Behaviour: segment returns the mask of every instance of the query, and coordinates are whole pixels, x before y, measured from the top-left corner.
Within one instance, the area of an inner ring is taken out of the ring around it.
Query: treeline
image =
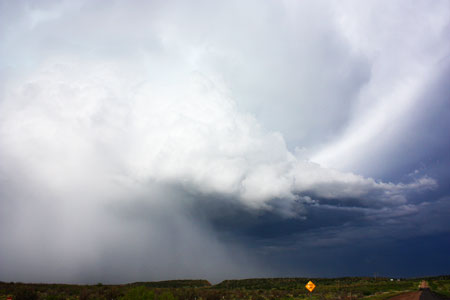
[[[136,282],[129,285],[138,286],[142,286],[158,288],[192,288],[207,287],[212,286],[210,282],[206,280],[170,280],[166,281],[144,282]]]
[[[226,280],[213,286],[207,280],[177,280],[154,282],[141,282],[119,285],[105,285],[101,284],[93,285],[42,284],[6,283],[0,282],[0,300],[4,300],[12,296],[13,300],[276,300],[357,300],[361,299],[368,300],[379,300],[386,299],[398,293],[417,290],[419,282],[425,278],[405,279],[358,277],[345,277],[341,278],[271,278],[232,280]],[[433,290],[445,295],[450,295],[450,276],[439,276],[432,279],[426,278]],[[312,294],[305,289],[305,285],[310,279],[317,285]]]

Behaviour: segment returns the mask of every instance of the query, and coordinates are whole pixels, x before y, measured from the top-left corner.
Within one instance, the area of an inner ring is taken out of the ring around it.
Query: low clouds
[[[408,112],[420,101],[430,76],[440,83],[437,62],[449,51],[442,37],[448,26],[447,11],[437,4],[421,22],[413,22],[398,5],[360,4],[350,3],[337,7],[327,3],[290,2],[244,3],[166,3],[116,2],[108,5],[98,2],[2,2],[3,35],[0,53],[8,59],[0,63],[1,89],[0,112],[0,234],[5,237],[0,243],[1,259],[0,280],[104,282],[202,277],[215,280],[231,277],[264,276],[281,272],[272,253],[285,253],[283,249],[311,249],[335,243],[345,245],[365,233],[375,238],[384,232],[378,225],[400,219],[398,235],[411,231],[404,216],[415,215],[429,207],[446,207],[446,201],[423,203],[423,195],[432,191],[443,194],[441,179],[422,172],[409,177],[383,176],[372,178],[378,165],[393,161],[389,156],[393,138],[411,127]],[[366,22],[372,13],[385,11],[382,22]],[[417,37],[402,31],[410,26],[425,27]],[[389,124],[402,130],[393,135],[386,131]],[[392,44],[398,37],[407,42],[404,46]],[[423,12],[409,6],[417,17]],[[403,23],[389,23],[399,17]],[[442,233],[432,225],[430,231]],[[271,257],[272,263],[260,263]]]

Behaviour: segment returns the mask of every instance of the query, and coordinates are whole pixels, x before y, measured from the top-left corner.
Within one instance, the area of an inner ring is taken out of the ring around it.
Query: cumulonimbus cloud
[[[404,204],[404,194],[410,190],[432,188],[437,184],[433,179],[425,177],[408,184],[383,183],[358,175],[325,168],[299,157],[289,151],[281,134],[263,128],[254,117],[238,110],[230,92],[224,86],[200,74],[186,73],[167,81],[147,82],[141,78],[120,71],[120,67],[112,63],[95,65],[60,58],[49,62],[26,79],[10,85],[1,104],[3,115],[0,125],[2,153],[23,166],[46,184],[62,190],[88,182],[155,182],[163,184],[178,184],[202,194],[221,194],[239,199],[244,205],[254,208],[268,208],[267,203],[271,200],[293,201],[304,193],[330,199],[358,199],[367,203]]]
[[[378,147],[387,149],[391,143],[403,148],[385,129],[395,122],[395,127],[409,119],[408,112],[420,99],[416,97],[436,73],[436,67],[447,52],[448,3],[443,1],[431,6],[424,1],[412,6],[408,1],[345,3],[283,1],[207,3],[117,1],[112,4],[96,1],[18,1],[0,5],[0,55],[5,58],[0,63],[0,223],[2,257],[0,277],[52,281],[64,274],[66,281],[81,280],[95,282],[103,276],[119,281],[158,279],[171,279],[175,276],[221,278],[230,275],[244,276],[241,262],[247,262],[255,239],[234,247],[241,233],[258,222],[260,233],[272,225],[270,218],[292,222],[284,236],[302,241],[300,236],[310,229],[333,231],[325,239],[356,219],[374,223],[419,211],[419,206],[408,200],[411,195],[437,186],[437,180],[417,173],[412,180],[396,180],[399,176],[375,176],[371,167],[400,163],[397,157],[375,155]],[[231,242],[224,243],[217,235],[222,228],[231,228]],[[250,276],[261,275],[261,263],[246,267]],[[247,222],[237,222],[233,216],[241,214],[240,219],[255,217]],[[286,226],[274,229],[277,240]],[[42,279],[41,269],[46,269],[47,278]],[[261,221],[258,214],[270,217]],[[49,269],[55,259],[60,263]]]

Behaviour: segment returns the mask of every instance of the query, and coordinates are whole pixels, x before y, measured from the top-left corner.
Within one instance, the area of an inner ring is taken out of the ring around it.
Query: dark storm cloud
[[[113,282],[202,277],[214,280],[233,277],[284,275],[344,275],[344,262],[333,262],[332,250],[338,259],[354,258],[346,272],[363,272],[365,258],[371,266],[381,257],[366,258],[362,253],[371,247],[403,249],[421,236],[429,236],[434,246],[448,233],[448,171],[447,115],[448,41],[448,2],[410,4],[402,1],[382,5],[376,2],[344,2],[338,6],[328,2],[180,2],[37,1],[1,2],[1,55],[7,59],[0,61],[1,90],[0,111],[0,265],[0,280],[44,281]]]
[[[219,229],[225,233],[231,230],[243,243],[247,243],[249,248],[255,256],[266,262],[266,266],[274,267],[273,274],[280,276],[301,276],[306,273],[310,276],[367,276],[378,275],[403,277],[414,276],[423,276],[446,273],[449,266],[445,257],[450,249],[448,229],[450,225],[448,218],[450,211],[449,198],[444,198],[434,201],[392,209],[342,208],[343,207],[316,206],[308,208],[307,218],[283,218],[275,214],[255,217],[244,213],[241,218],[234,216],[233,220],[246,220],[233,228],[221,227],[225,224],[232,226],[233,222],[219,222]],[[226,233],[224,238],[230,238]]]

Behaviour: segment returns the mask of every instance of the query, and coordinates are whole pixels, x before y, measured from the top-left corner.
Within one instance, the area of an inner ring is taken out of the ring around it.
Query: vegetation
[[[213,286],[207,280],[181,280],[150,282],[142,282],[120,285],[108,285],[104,284],[88,285],[48,284],[0,283],[0,300],[5,300],[9,297],[13,297],[13,300],[242,300],[270,300],[274,299],[291,300],[384,300],[404,292],[418,290],[419,283],[423,280],[428,281],[432,290],[442,295],[450,296],[450,276],[440,276],[425,278],[403,279],[357,277],[333,278],[275,278],[232,280],[226,280]],[[305,289],[305,285],[311,279],[316,285],[316,289],[311,293]]]
[[[446,297],[450,298],[450,276],[441,276],[439,277],[434,277],[433,280],[428,280],[430,285],[431,290],[439,294],[446,296]]]

